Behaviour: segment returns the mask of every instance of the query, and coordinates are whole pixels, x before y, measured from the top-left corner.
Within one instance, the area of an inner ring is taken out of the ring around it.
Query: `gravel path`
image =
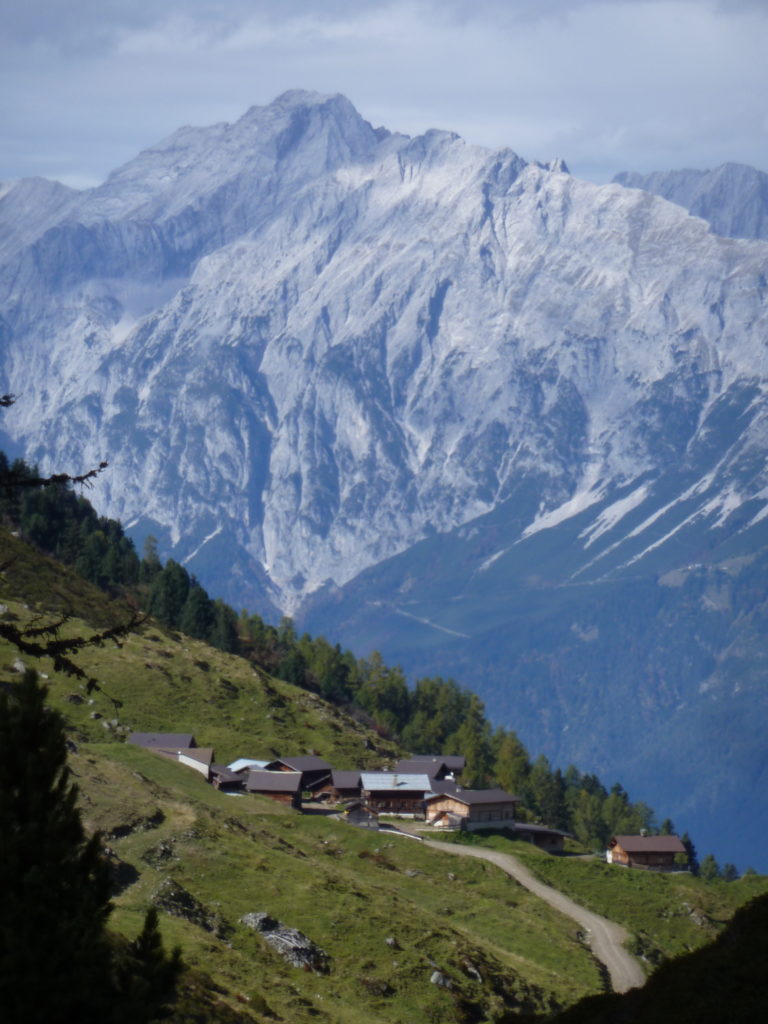
[[[620,993],[645,984],[645,975],[638,961],[628,953],[623,944],[629,936],[623,927],[584,908],[557,890],[541,882],[513,856],[487,849],[458,846],[454,844],[424,839],[425,844],[441,851],[457,855],[477,857],[492,862],[537,896],[559,911],[575,920],[587,933],[592,952],[607,968],[614,991]]]

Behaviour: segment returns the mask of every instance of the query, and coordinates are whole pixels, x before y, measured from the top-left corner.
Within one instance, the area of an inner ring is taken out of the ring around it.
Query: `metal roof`
[[[361,777],[361,786],[364,791],[396,791],[429,793],[432,782],[426,774],[406,774],[386,772],[362,772]]]
[[[240,771],[245,768],[264,768],[269,761],[246,758],[238,758],[227,766],[231,771],[236,772]]]

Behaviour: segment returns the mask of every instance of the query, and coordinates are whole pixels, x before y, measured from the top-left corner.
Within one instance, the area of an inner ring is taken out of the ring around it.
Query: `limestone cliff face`
[[[576,181],[562,167],[527,163],[512,152],[479,149],[444,131],[411,138],[371,127],[343,97],[292,92],[228,125],[183,129],[117,171],[101,187],[79,194],[48,183],[13,183],[0,190],[0,386],[22,396],[2,425],[28,455],[46,467],[77,470],[106,457],[111,463],[92,496],[97,507],[141,531],[159,534],[164,548],[237,606],[272,604],[290,612],[325,583],[341,584],[430,534],[449,531],[526,494],[518,508],[520,541],[593,506],[596,519],[580,542],[584,567],[604,548],[630,540],[624,563],[665,542],[635,524],[621,535],[628,513],[643,504],[649,527],[669,505],[680,513],[667,532],[692,518],[739,532],[767,506],[765,384],[768,373],[767,244],[719,238],[684,210],[642,191]],[[670,473],[688,459],[692,470],[677,492],[669,488]],[[738,427],[720,415],[723,403],[740,405]]]

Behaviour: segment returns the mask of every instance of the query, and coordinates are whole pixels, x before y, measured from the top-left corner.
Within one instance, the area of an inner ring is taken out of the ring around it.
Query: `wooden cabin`
[[[257,770],[250,770],[245,777],[245,791],[251,793],[266,796],[279,802],[290,805],[296,809],[301,809],[301,772]]]
[[[440,827],[458,821],[461,828],[469,830],[515,828],[515,815],[520,799],[500,789],[476,790],[469,790],[458,787],[453,792],[435,793],[426,797],[426,821]]]
[[[681,865],[675,860],[681,861],[681,855],[687,859],[687,852],[683,843],[677,835],[651,835],[616,835],[609,841],[606,857],[607,862],[635,868],[660,871],[669,871],[680,869]]]
[[[321,779],[317,782],[306,787],[311,792],[313,799],[334,803],[339,803],[361,797],[361,772],[357,770],[341,770],[333,769],[328,777]]]

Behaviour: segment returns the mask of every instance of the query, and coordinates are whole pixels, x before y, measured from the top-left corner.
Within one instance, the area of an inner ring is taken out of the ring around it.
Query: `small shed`
[[[550,853],[559,853],[563,851],[565,838],[571,838],[569,833],[539,825],[516,821],[514,831],[517,838],[523,839]]]
[[[259,770],[255,769],[248,772],[245,779],[245,788],[247,792],[269,797],[282,803],[288,804],[296,809],[301,809],[301,772]]]
[[[361,827],[373,829],[378,829],[378,813],[368,805],[366,801],[361,798],[357,798],[344,803],[344,819],[347,823]]]
[[[214,788],[227,792],[235,792],[242,791],[245,785],[245,773],[233,771],[230,767],[216,764],[211,764],[210,781]]]
[[[650,836],[642,835],[621,835],[612,837],[609,842],[606,857],[607,862],[640,869],[663,871],[679,870],[681,866],[675,862],[685,856],[687,864],[687,852],[683,843],[677,835],[658,835]]]
[[[444,824],[451,819],[444,816],[452,815],[461,822],[461,827],[468,830],[515,828],[515,812],[520,799],[500,789],[470,790],[457,787],[454,792],[434,793],[426,798],[426,818],[429,823],[435,822]]]

